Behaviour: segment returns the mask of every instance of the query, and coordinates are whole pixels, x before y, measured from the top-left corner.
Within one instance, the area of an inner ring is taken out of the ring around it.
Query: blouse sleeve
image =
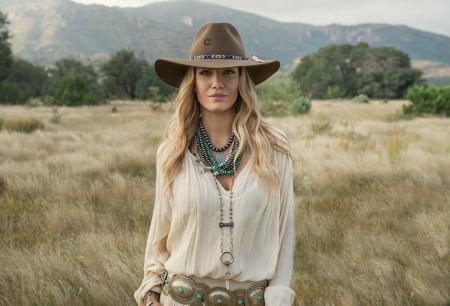
[[[161,169],[162,167],[160,159],[161,152],[161,146],[158,151],[157,158],[156,193],[153,214],[148,236],[144,260],[144,277],[141,285],[135,293],[134,295],[135,299],[139,306],[143,306],[144,303],[143,299],[146,293],[150,290],[160,293],[162,281],[161,276],[165,270],[165,263],[170,255],[166,247],[166,243],[170,228],[171,220],[171,209],[170,204],[166,198],[161,196]]]
[[[289,306],[293,304],[295,292],[289,288],[292,274],[294,258],[295,239],[293,183],[292,159],[288,156],[282,153],[283,157],[279,167],[281,184],[280,201],[281,208],[280,211],[280,228],[279,232],[280,240],[278,259],[274,276],[271,280],[264,296],[266,306]]]

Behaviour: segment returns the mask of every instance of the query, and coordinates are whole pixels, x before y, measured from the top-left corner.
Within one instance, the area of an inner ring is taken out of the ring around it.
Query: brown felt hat
[[[254,56],[251,59],[246,57],[243,43],[237,29],[232,25],[228,23],[207,23],[200,27],[193,41],[188,59],[169,59],[165,58],[157,59],[154,66],[157,76],[165,83],[173,87],[178,88],[189,67],[217,68],[238,67],[246,67],[253,82],[256,85],[261,83],[278,71],[281,63],[277,60],[261,60]]]

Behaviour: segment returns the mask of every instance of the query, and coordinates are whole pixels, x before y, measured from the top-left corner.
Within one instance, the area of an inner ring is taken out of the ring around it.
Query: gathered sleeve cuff
[[[294,301],[295,293],[293,290],[288,287],[280,286],[270,286],[266,288],[264,295],[265,305],[268,306],[283,306],[292,305]]]
[[[162,176],[161,173],[162,167],[160,147],[158,151],[157,158],[156,193],[152,219],[149,231],[146,247],[144,261],[144,277],[141,285],[135,293],[134,296],[136,301],[139,306],[144,306],[143,298],[149,290],[160,293],[161,291],[162,279],[162,275],[165,271],[165,263],[170,255],[167,249],[167,238],[170,230],[171,218],[171,206],[169,200],[161,195]]]
[[[295,239],[294,208],[293,181],[293,171],[292,158],[284,154],[280,153],[281,157],[278,160],[278,170],[280,174],[281,185],[280,196],[279,234],[279,239],[280,243],[279,248],[277,263],[274,276],[270,281],[269,285],[266,289],[264,297],[266,306],[289,306],[293,304],[295,293],[289,286],[291,279],[294,261]]]

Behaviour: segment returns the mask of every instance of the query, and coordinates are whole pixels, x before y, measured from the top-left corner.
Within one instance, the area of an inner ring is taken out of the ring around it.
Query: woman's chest
[[[276,214],[277,210],[277,206],[274,202],[269,200],[265,191],[261,185],[254,179],[250,171],[242,171],[237,178],[231,191],[226,191],[213,177],[210,173],[201,173],[196,167],[183,167],[182,171],[176,176],[173,184],[172,221],[174,223],[183,224],[194,221],[201,224],[228,222],[233,221],[236,226],[248,226],[249,224]]]

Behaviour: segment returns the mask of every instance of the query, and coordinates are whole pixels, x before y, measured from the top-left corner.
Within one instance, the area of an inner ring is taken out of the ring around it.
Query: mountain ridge
[[[284,70],[292,68],[297,60],[303,56],[317,51],[320,47],[333,43],[356,43],[364,40],[373,46],[389,45],[408,53],[412,60],[436,62],[450,64],[450,37],[414,29],[404,25],[375,24],[345,25],[336,24],[317,26],[297,22],[291,23],[281,22],[257,15],[228,8],[220,5],[194,1],[176,1],[153,3],[137,8],[108,7],[101,5],[83,5],[67,0],[0,0],[0,11],[6,12],[11,22],[10,31],[13,35],[12,44],[14,53],[35,63],[48,65],[63,57],[73,57],[89,62],[98,62],[106,60],[112,54],[120,49],[133,48],[138,55],[142,54],[151,62],[160,57],[187,57],[191,42],[199,26],[206,22],[226,21],[234,24],[240,32],[248,54],[255,55],[262,59],[279,59]]]

